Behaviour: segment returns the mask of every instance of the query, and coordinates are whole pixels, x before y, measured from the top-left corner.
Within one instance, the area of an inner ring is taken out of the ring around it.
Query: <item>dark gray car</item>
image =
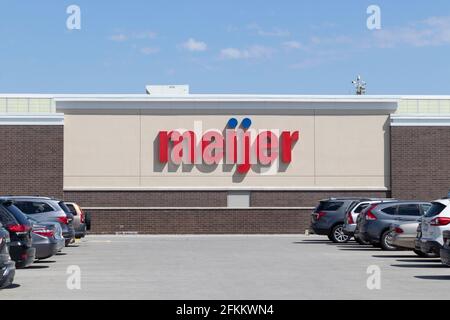
[[[32,245],[36,250],[36,259],[41,260],[49,258],[53,256],[59,252],[64,248],[65,244],[65,240],[62,234],[62,229],[59,223],[55,222],[42,222],[40,223],[32,219],[29,220],[33,223],[32,230]]]
[[[351,238],[344,233],[343,229],[345,216],[348,208],[354,204],[366,200],[372,200],[365,198],[331,198],[322,200],[320,202],[312,214],[311,223],[311,227],[314,233],[320,235],[326,235],[332,241],[336,243],[345,243]]]
[[[12,284],[15,274],[15,262],[11,260],[9,253],[9,244],[10,240],[8,230],[4,229],[2,224],[0,222],[0,289],[7,287]]]
[[[64,202],[56,199],[43,197],[22,196],[20,197],[10,196],[12,197],[1,197],[0,199],[13,201],[15,206],[18,208],[29,217],[40,223],[53,222],[59,223],[62,229],[62,233],[65,240],[65,244],[66,246],[75,240],[75,231],[73,225],[73,215],[67,207]]]
[[[375,246],[381,246],[382,249],[387,250],[396,250],[397,248],[391,244],[391,236],[392,236],[390,228],[392,224],[398,224],[399,222],[412,221],[418,221],[431,206],[431,203],[419,201],[396,201],[398,202],[382,203],[372,205],[362,212],[360,218],[358,227],[359,233],[359,237]]]

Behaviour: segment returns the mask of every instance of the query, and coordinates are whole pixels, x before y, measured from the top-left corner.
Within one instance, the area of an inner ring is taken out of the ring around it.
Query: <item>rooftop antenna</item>
[[[357,96],[358,95],[365,95],[366,91],[367,82],[366,84],[366,82],[362,80],[360,75],[358,75],[356,80],[353,80],[352,83],[355,87]]]

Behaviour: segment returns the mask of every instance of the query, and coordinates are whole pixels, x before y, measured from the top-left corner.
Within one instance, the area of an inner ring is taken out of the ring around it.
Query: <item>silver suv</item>
[[[24,196],[9,196],[5,197],[0,197],[0,199],[5,200],[13,201],[15,206],[28,216],[36,221],[44,223],[47,222],[57,222],[61,225],[63,238],[64,237],[66,246],[73,242],[75,238],[75,231],[73,225],[73,215],[63,201],[51,198],[44,197]]]

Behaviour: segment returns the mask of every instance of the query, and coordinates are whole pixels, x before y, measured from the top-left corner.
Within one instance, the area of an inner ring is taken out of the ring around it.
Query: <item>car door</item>
[[[421,205],[412,203],[410,204],[401,204],[398,206],[397,215],[397,220],[402,221],[417,221],[422,215],[422,211],[420,206]]]

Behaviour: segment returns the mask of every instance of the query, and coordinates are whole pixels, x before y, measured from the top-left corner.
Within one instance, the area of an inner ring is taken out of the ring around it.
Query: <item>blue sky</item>
[[[275,1],[235,0],[220,1],[204,0],[179,1],[133,0],[124,1],[76,0],[72,1],[50,0],[32,1],[0,0],[0,93],[143,93],[146,84],[190,84],[192,93],[348,94],[353,92],[351,81],[360,73],[368,83],[368,94],[450,94],[450,4],[448,0],[421,1],[349,0],[345,1],[319,0],[312,1],[284,0]],[[66,7],[76,3],[81,9],[81,30],[67,30],[66,25]],[[371,31],[366,27],[367,7],[372,4],[380,5],[382,29]]]

